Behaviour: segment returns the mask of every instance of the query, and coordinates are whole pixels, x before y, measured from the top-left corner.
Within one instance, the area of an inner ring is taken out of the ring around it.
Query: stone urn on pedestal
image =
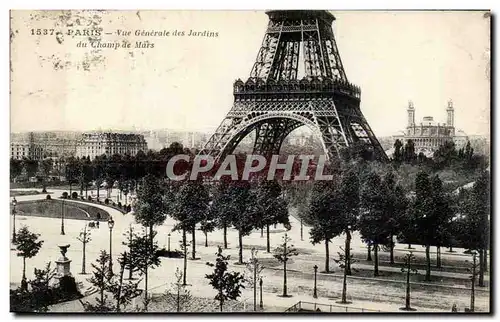
[[[69,244],[65,245],[58,245],[59,248],[62,255],[60,258],[55,261],[56,265],[56,278],[60,278],[64,276],[72,276],[72,275],[70,271],[70,266],[71,260],[66,257],[66,255],[67,251],[70,246]]]

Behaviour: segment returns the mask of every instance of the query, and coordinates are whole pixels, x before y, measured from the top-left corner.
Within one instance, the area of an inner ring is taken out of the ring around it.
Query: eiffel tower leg
[[[303,124],[293,119],[281,118],[282,119],[275,118],[277,119],[271,119],[257,125],[255,142],[254,144],[253,153],[262,155],[266,157],[276,154],[278,154],[282,144],[287,135],[295,129],[301,126]]]

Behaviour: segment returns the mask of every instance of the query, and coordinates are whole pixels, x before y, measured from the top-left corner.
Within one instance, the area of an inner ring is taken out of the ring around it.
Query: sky
[[[11,16],[11,132],[56,130],[79,131],[102,129],[130,130],[134,129],[164,129],[211,132],[217,127],[232,106],[232,85],[235,79],[248,77],[265,33],[268,19],[263,11],[168,11],[44,12],[12,11]],[[362,87],[361,110],[377,137],[397,134],[406,127],[408,100],[415,102],[417,124],[424,116],[433,116],[436,121],[445,123],[447,100],[454,101],[456,127],[471,135],[489,135],[490,103],[490,19],[484,12],[452,11],[391,12],[375,11],[334,11],[336,19],[333,27],[342,61],[349,81]],[[94,25],[103,28],[102,41],[108,43],[130,41],[132,48],[78,48],[76,43],[89,37],[67,35],[68,29],[74,30]],[[133,35],[136,30],[170,32],[170,36],[142,37]],[[32,35],[31,30],[36,28],[61,30],[65,35]],[[218,37],[188,37],[189,30],[218,33]],[[154,48],[134,48],[135,40],[154,42]],[[132,36],[117,35],[118,30],[132,31]],[[184,31],[186,36],[172,36],[173,30]]]

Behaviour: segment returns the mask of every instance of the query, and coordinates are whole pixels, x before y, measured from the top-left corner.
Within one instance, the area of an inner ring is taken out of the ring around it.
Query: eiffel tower
[[[219,160],[233,152],[240,141],[251,132],[255,130],[255,139],[253,153],[267,156],[278,154],[283,141],[290,132],[303,125],[308,126],[321,141],[325,153],[328,159],[335,158],[340,149],[360,141],[365,142],[373,152],[376,159],[386,161],[387,157],[360,109],[360,87],[348,82],[337,47],[331,25],[336,18],[327,11],[311,10],[274,10],[265,12],[269,18],[268,26],[261,46],[249,77],[245,82],[238,78],[233,85],[234,104],[216,131],[205,145],[200,154],[208,154]],[[298,78],[299,71],[305,76]]]

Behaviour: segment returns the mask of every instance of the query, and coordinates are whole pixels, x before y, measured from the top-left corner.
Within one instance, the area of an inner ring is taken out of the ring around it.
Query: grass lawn
[[[100,221],[105,221],[108,219],[109,213],[105,210],[84,204],[79,204],[68,201],[64,202],[64,206],[62,200],[51,199],[51,200],[43,199],[45,200],[39,200],[18,202],[16,209],[16,214],[23,216],[35,216],[40,217],[61,218],[63,209],[65,218],[69,219],[88,220],[97,220],[97,213],[99,213],[101,217]]]

